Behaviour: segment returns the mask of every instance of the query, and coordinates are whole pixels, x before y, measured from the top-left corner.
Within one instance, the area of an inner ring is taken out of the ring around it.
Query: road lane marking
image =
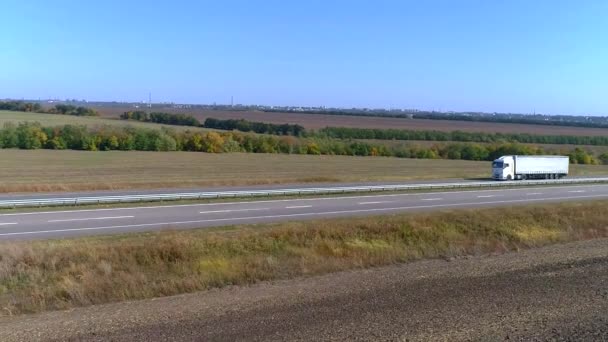
[[[246,209],[230,209],[222,210],[208,211],[198,212],[201,214],[206,214],[221,213],[240,212],[255,211],[270,210],[270,208],[250,208]]]
[[[86,218],[68,219],[48,220],[50,221],[46,221],[50,223],[57,222],[66,222],[79,221],[98,220],[102,220],[119,219],[130,218],[134,218],[134,216],[115,216],[113,217],[106,217]]]
[[[16,225],[19,223],[0,223],[0,226],[11,225]]]
[[[477,198],[489,198],[497,196],[495,195],[481,195],[477,196]]]
[[[360,205],[378,204],[388,203],[392,203],[394,201],[372,201],[368,202],[363,202],[357,203]]]
[[[301,205],[299,206],[288,206],[284,208],[287,209],[295,209],[306,208],[310,208],[313,206],[311,205]]]
[[[538,202],[556,200],[572,200],[576,199],[608,197],[608,194],[600,194],[596,195],[566,196],[563,197],[539,198],[478,202],[443,204],[402,207],[386,208],[378,208],[354,210],[335,211],[329,212],[287,214],[251,217],[229,218],[207,219],[201,220],[183,221],[156,223],[137,224],[99,227],[79,228],[50,230],[28,231],[20,232],[0,233],[0,236],[8,236],[29,235],[81,231],[108,230],[113,229],[164,226],[178,225],[198,223],[248,220],[270,218],[277,218],[326,215],[345,214],[368,212],[376,212],[434,208],[445,207],[454,207],[472,205],[498,204],[515,203]]]
[[[441,198],[427,198],[423,199],[420,200],[424,201],[438,201],[443,199]]]
[[[236,202],[204,203],[171,205],[149,206],[118,208],[83,209],[75,210],[63,210],[51,211],[29,212],[0,214],[0,217],[9,216],[20,216],[43,215],[87,212],[124,211],[135,210],[166,209],[188,207],[199,207],[229,205],[240,205],[250,203],[271,203],[294,202],[321,201],[332,201],[350,199],[379,198],[396,197],[405,197],[427,195],[443,195],[471,193],[487,193],[508,191],[512,192],[515,191],[557,189],[564,189],[576,187],[578,188],[585,187],[606,187],[606,185],[569,185],[564,186],[527,187],[515,188],[478,190],[448,191],[442,191],[434,192],[386,194],[354,196],[326,197],[317,197],[292,199],[274,200],[254,201],[248,202],[244,201]]]
[[[583,193],[586,191],[584,190],[575,190],[571,191],[567,191],[570,193]]]
[[[529,196],[538,195],[542,195],[542,193],[528,193],[525,195]]]

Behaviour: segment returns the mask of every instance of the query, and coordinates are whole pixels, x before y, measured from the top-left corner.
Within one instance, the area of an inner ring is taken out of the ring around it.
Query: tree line
[[[395,146],[383,144],[318,137],[275,136],[234,132],[218,132],[178,131],[166,128],[158,129],[106,126],[90,128],[85,126],[66,125],[55,127],[44,127],[37,123],[23,123],[17,124],[7,123],[0,131],[0,148],[41,149],[64,149],[98,151],[116,150],[163,151],[187,151],[217,153],[241,152],[250,153],[269,153],[358,156],[380,156],[406,158],[435,159],[450,159],[491,161],[505,154],[531,155],[548,154],[543,148],[513,143],[478,144],[474,143],[443,143],[430,146],[405,145]],[[590,152],[579,148],[558,152],[569,155],[572,163],[589,164],[608,163],[608,152],[596,157]]]
[[[173,125],[190,126],[201,127],[213,129],[230,130],[237,130],[243,132],[252,132],[262,134],[299,136],[304,134],[305,130],[303,126],[288,124],[273,124],[269,123],[248,121],[243,119],[228,119],[224,120],[212,118],[207,118],[202,125],[195,117],[190,115],[155,112],[149,114],[144,111],[129,111],[119,115],[122,120],[134,120],[139,121]]]
[[[78,116],[98,116],[98,112],[90,108],[79,106],[67,105],[63,104],[59,104],[54,107],[47,110],[46,113],[53,114],[71,115]]]
[[[198,120],[190,115],[163,113],[147,113],[143,111],[134,111],[121,114],[121,119],[176,125],[193,126],[224,130],[237,130],[243,132],[251,132],[263,134],[301,136],[312,137],[323,137],[341,139],[401,140],[408,141],[444,141],[490,143],[503,142],[543,144],[562,144],[608,146],[608,136],[583,136],[561,135],[539,135],[519,133],[495,133],[454,131],[448,132],[425,130],[375,129],[366,128],[328,127],[316,131],[309,131],[300,125],[286,124],[275,124],[249,121],[244,119],[225,119],[207,118],[202,125]]]
[[[295,124],[275,124],[260,122],[254,122],[241,119],[230,119],[224,120],[212,118],[207,118],[204,123],[203,127],[208,128],[226,130],[236,130],[244,132],[253,132],[263,134],[281,135],[300,136],[305,133],[305,129],[303,126]]]
[[[513,134],[501,133],[469,132],[457,131],[448,132],[436,131],[420,131],[408,130],[386,129],[351,128],[343,127],[327,127],[318,131],[319,134],[332,138],[345,139],[365,139],[388,140],[408,140],[433,141],[484,142],[482,143],[505,142],[532,143],[545,144],[570,144],[585,145],[608,146],[608,136],[581,136],[559,135],[539,135],[511,133]]]
[[[191,126],[197,127],[201,126],[200,122],[192,116],[184,114],[173,114],[169,113],[157,112],[148,113],[144,111],[131,111],[122,113],[120,116],[120,119],[127,120],[134,120],[138,121],[172,125]]]
[[[19,101],[0,101],[0,110],[30,112],[52,114],[70,115],[79,116],[98,116],[98,112],[93,109],[85,107],[62,104],[58,104],[51,108],[45,109],[38,103],[31,103]]]
[[[40,104],[36,103],[29,103],[18,101],[0,101],[0,110],[16,111],[31,112],[41,112],[42,108]]]

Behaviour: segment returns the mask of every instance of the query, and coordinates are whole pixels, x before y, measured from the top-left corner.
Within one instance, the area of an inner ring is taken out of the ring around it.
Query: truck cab
[[[496,180],[515,180],[515,159],[511,156],[504,156],[493,161],[492,166],[492,178]]]

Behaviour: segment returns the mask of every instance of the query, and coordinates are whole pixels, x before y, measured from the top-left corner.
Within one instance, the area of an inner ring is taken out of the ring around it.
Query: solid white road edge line
[[[446,207],[453,207],[471,205],[498,204],[548,201],[553,200],[568,200],[588,198],[608,197],[608,193],[601,195],[593,195],[573,196],[546,198],[540,198],[481,202],[459,203],[417,206],[386,208],[379,208],[355,210],[337,211],[313,213],[284,214],[280,215],[258,216],[251,217],[231,218],[208,219],[200,220],[157,223],[137,224],[99,227],[47,230],[4,233],[0,233],[0,236],[31,235],[37,234],[54,233],[76,231],[105,230],[125,228],[147,227],[156,226],[165,226],[197,223],[214,222],[231,221],[248,220],[270,218],[295,217],[302,216],[312,216],[353,213],[370,212],[395,211],[401,210]]]

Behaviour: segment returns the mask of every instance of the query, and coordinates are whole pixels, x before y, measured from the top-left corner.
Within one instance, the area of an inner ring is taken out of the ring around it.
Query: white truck
[[[561,178],[567,175],[569,170],[569,156],[527,156],[509,155],[503,156],[493,161],[492,166],[492,178],[496,180],[515,180],[538,179],[556,179]]]

